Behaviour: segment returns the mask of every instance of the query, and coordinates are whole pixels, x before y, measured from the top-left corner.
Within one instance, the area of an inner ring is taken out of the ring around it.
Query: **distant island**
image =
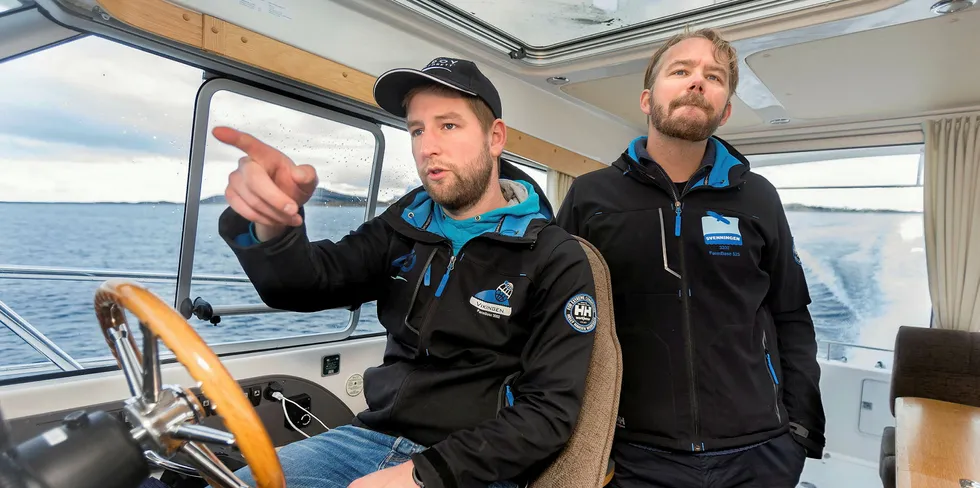
[[[308,204],[331,207],[362,207],[367,205],[367,198],[335,192],[318,187]],[[811,212],[855,213],[917,214],[922,212],[889,209],[881,210],[845,208],[836,208],[806,205],[797,203],[784,204],[784,211]],[[64,204],[136,205],[183,205],[183,202],[154,201],[134,202],[10,202],[0,201],[0,203],[35,204],[41,205]],[[213,204],[228,205],[224,195],[217,195],[204,198],[199,202],[202,204]],[[378,205],[383,206],[391,205],[397,198],[390,201],[378,201]]]
[[[784,204],[784,210],[788,212],[793,211],[822,212],[845,213],[922,213],[920,212],[911,211],[888,209],[881,210],[873,209],[835,208],[817,206],[813,206],[796,203],[790,203],[788,204]]]

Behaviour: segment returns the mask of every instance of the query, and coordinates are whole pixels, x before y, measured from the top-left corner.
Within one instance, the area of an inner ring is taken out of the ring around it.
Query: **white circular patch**
[[[362,375],[358,374],[353,374],[347,379],[346,386],[346,392],[350,397],[355,397],[361,394],[363,387],[363,379]]]
[[[578,294],[569,300],[564,308],[564,314],[567,322],[576,330],[583,333],[594,331],[597,321],[597,308],[594,299],[587,294]]]

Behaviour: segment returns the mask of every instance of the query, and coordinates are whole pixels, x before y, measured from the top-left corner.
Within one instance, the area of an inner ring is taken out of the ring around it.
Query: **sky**
[[[0,201],[136,202],[141,201],[184,201],[188,158],[196,94],[203,81],[201,70],[96,37],[89,37],[0,64],[0,167]],[[369,131],[222,90],[211,98],[202,197],[221,195],[242,152],[217,141],[209,132],[216,124],[229,125],[252,134],[286,153],[298,163],[316,166],[322,187],[347,194],[366,195],[376,141]],[[918,155],[842,159],[754,168],[778,186],[914,184],[918,171]],[[783,203],[801,203],[821,206],[922,211],[922,189],[782,190]],[[385,148],[380,200],[389,200],[420,184],[411,155],[409,135],[403,130],[384,127]],[[544,172],[533,174],[544,188]]]

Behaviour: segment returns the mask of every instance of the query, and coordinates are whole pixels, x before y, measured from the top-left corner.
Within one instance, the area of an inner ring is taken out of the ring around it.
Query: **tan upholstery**
[[[609,459],[617,419],[622,375],[622,362],[620,345],[616,334],[612,305],[612,295],[608,267],[597,249],[583,239],[578,238],[587,254],[594,275],[598,317],[594,347],[587,379],[584,401],[577,424],[570,439],[562,453],[539,477],[530,484],[530,488],[598,488],[608,483]]]

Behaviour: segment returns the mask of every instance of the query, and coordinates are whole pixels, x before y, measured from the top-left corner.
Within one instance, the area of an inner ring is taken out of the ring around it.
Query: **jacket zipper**
[[[691,327],[690,297],[691,293],[688,287],[684,248],[684,241],[681,234],[681,218],[682,212],[681,195],[677,194],[674,184],[661,166],[654,165],[668,184],[670,194],[674,200],[675,221],[674,234],[678,241],[681,270],[681,285],[680,296],[684,313],[683,316],[684,336],[688,362],[688,373],[690,388],[690,396],[692,423],[694,433],[691,446],[691,451],[700,452],[704,450],[704,446],[700,440],[699,401],[697,387],[697,376],[694,355],[694,339]],[[690,184],[690,179],[685,186],[684,191],[686,192]],[[642,171],[650,180],[654,179]]]
[[[451,254],[450,260],[445,273],[440,281],[438,288],[432,300],[428,306],[425,314],[417,332],[419,336],[419,341],[418,350],[422,352],[423,348],[422,331],[429,322],[435,310],[438,306],[438,301],[444,291],[449,279],[451,273],[455,266],[457,259],[456,254]],[[463,259],[464,253],[462,251],[465,245],[460,249],[459,260]],[[429,355],[428,348],[424,348],[426,357]],[[451,247],[449,252],[452,253]]]
[[[779,382],[773,366],[767,344],[766,333],[763,329],[763,345],[766,359],[767,367],[769,371],[773,386],[774,398],[774,407],[777,419],[781,424],[781,415],[779,411],[778,392],[778,386]]]
[[[428,286],[429,267],[438,249],[434,249],[429,255],[425,262],[423,270],[417,282],[411,298],[410,300],[408,309],[403,320],[405,326],[409,329],[415,332],[421,336],[420,330],[412,326],[409,322],[410,317],[416,301],[419,290],[424,283]]]

